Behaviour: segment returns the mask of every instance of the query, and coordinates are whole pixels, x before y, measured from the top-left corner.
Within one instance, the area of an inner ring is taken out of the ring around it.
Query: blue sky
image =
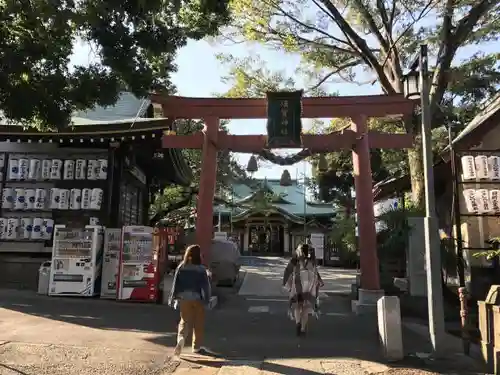
[[[259,46],[250,46],[241,44],[224,46],[212,44],[206,41],[190,42],[180,51],[177,60],[179,69],[173,80],[179,90],[179,95],[199,97],[208,96],[226,91],[229,86],[221,82],[221,77],[227,74],[227,67],[221,65],[214,56],[219,53],[229,53],[238,57],[244,57],[253,54],[259,55],[271,71],[285,70],[292,77],[295,70],[299,65],[300,57],[268,50]],[[256,178],[279,178],[284,169],[288,169],[293,179],[297,175],[302,176],[305,170],[306,175],[310,177],[311,171],[309,163],[303,162],[287,167],[282,167],[269,163],[262,163],[259,170],[255,175]],[[266,120],[232,120],[228,128],[232,134],[266,134]],[[361,91],[359,86],[347,84],[343,85],[336,85],[335,89],[340,91],[344,95],[356,95]],[[241,164],[246,165],[250,155],[246,154],[236,154]],[[311,126],[310,120],[305,119],[302,124],[306,129]],[[278,153],[290,154],[300,150],[283,150]],[[299,86],[303,83],[299,76],[295,78]],[[367,90],[377,94],[376,88]],[[363,86],[363,92],[367,92]],[[201,60],[203,64],[199,65]]]
[[[179,51],[177,59],[178,71],[172,78],[178,89],[179,95],[197,97],[207,97],[224,92],[230,87],[221,81],[221,77],[227,74],[227,68],[219,63],[215,56],[220,53],[230,53],[237,57],[244,57],[253,54],[259,55],[271,71],[276,70],[285,70],[291,77],[299,64],[299,57],[270,50],[257,45],[240,44],[236,45],[223,45],[211,43],[207,41],[190,41],[184,48]],[[309,164],[301,162],[289,167],[282,167],[269,163],[263,163],[253,177],[260,178],[279,178],[284,169],[288,169],[293,178],[302,176],[304,172],[310,177],[311,169]],[[228,128],[232,134],[266,134],[266,120],[232,120]],[[342,95],[364,95],[381,93],[377,85],[365,85],[361,87],[353,84],[336,84],[328,87]],[[88,46],[81,44],[76,44],[71,64],[85,65],[96,58]],[[479,47],[485,52],[500,52],[500,45],[490,44]],[[462,49],[459,55],[459,59],[465,58],[477,51],[477,47]],[[246,154],[237,154],[238,161],[245,167],[250,155]],[[294,77],[299,87],[305,83],[299,77]],[[293,153],[299,150],[281,150],[280,153]],[[310,126],[309,120],[304,120],[303,124],[306,129]]]

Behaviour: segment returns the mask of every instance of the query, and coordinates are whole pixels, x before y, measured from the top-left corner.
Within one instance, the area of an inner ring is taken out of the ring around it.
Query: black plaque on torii
[[[292,148],[301,146],[301,137],[302,125],[301,121],[302,111],[302,100],[303,90],[291,91],[269,92],[266,94],[267,98],[267,124],[268,148],[285,148],[290,147]]]

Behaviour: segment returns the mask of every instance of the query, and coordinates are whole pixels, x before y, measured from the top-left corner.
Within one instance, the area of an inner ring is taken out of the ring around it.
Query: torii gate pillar
[[[205,126],[203,132],[203,145],[200,181],[197,206],[196,229],[196,240],[201,249],[202,259],[202,263],[208,267],[208,258],[210,255],[211,244],[213,235],[213,202],[215,193],[217,169],[217,141],[219,130],[219,119],[216,117],[205,118]]]
[[[355,182],[356,216],[358,231],[360,257],[361,281],[362,289],[359,290],[359,298],[358,309],[365,305],[376,305],[377,300],[384,295],[383,290],[380,290],[379,271],[379,265],[377,253],[377,245],[373,202],[372,183],[372,175],[370,159],[370,148],[367,121],[367,116],[359,116],[352,119],[351,129],[356,135],[356,142],[352,152],[353,169]]]
[[[413,136],[409,134],[387,134],[367,130],[367,118],[395,115],[408,115],[413,113],[415,104],[400,94],[390,95],[358,96],[354,97],[326,97],[302,98],[302,118],[351,118],[353,122],[352,128],[330,134],[302,134],[300,145],[314,153],[323,153],[338,150],[352,150],[355,184],[361,270],[361,286],[357,311],[365,306],[372,311],[378,299],[384,294],[380,290],[379,273],[373,205],[372,182],[370,160],[370,148],[404,149],[413,147]],[[204,264],[208,262],[213,231],[213,201],[216,179],[217,150],[226,150],[235,152],[258,153],[267,146],[267,138],[262,135],[232,135],[219,131],[219,118],[230,119],[264,119],[268,116],[266,99],[232,98],[202,98],[164,97],[159,94],[151,94],[152,101],[162,105],[164,115],[174,119],[192,118],[203,119],[206,125],[203,133],[198,133],[187,135],[164,135],[162,144],[164,148],[176,148],[203,149],[203,157],[199,191],[196,230],[198,243],[201,247]]]

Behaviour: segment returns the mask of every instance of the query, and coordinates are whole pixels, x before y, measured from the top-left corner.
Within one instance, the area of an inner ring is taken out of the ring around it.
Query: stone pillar
[[[356,134],[356,142],[352,153],[356,198],[357,226],[358,225],[361,278],[361,287],[368,295],[372,291],[379,296],[380,292],[379,265],[378,259],[373,201],[372,182],[372,174],[370,160],[370,149],[368,137],[367,116],[359,116],[352,119],[353,121],[351,128]],[[372,300],[376,303],[375,296]],[[361,302],[361,294],[360,292],[360,304]]]
[[[290,252],[290,241],[289,243],[290,238],[289,229],[288,231],[288,226],[285,225],[284,228],[284,244],[283,242],[284,252],[285,254],[289,254]]]
[[[244,253],[248,253],[249,239],[249,225],[247,224],[245,224],[244,234],[243,247],[242,246],[243,250]]]
[[[213,233],[213,200],[215,192],[217,165],[217,139],[219,124],[219,119],[215,117],[205,118],[204,138],[200,181],[197,206],[196,235],[196,239],[201,248],[203,264],[208,265],[209,263],[208,255],[210,251]]]

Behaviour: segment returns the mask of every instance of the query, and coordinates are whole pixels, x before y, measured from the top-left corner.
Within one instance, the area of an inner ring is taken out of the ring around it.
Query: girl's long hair
[[[195,244],[187,247],[184,254],[183,263],[186,264],[201,265],[201,249],[199,245]]]
[[[298,246],[296,250],[296,256],[299,260],[303,260],[307,259],[309,252],[309,246],[310,245],[303,243],[299,245]]]
[[[294,261],[295,265],[296,264],[300,262],[305,266],[311,264],[316,267],[316,259],[314,250],[310,245],[306,243],[303,243],[298,246],[294,255],[295,260]]]

